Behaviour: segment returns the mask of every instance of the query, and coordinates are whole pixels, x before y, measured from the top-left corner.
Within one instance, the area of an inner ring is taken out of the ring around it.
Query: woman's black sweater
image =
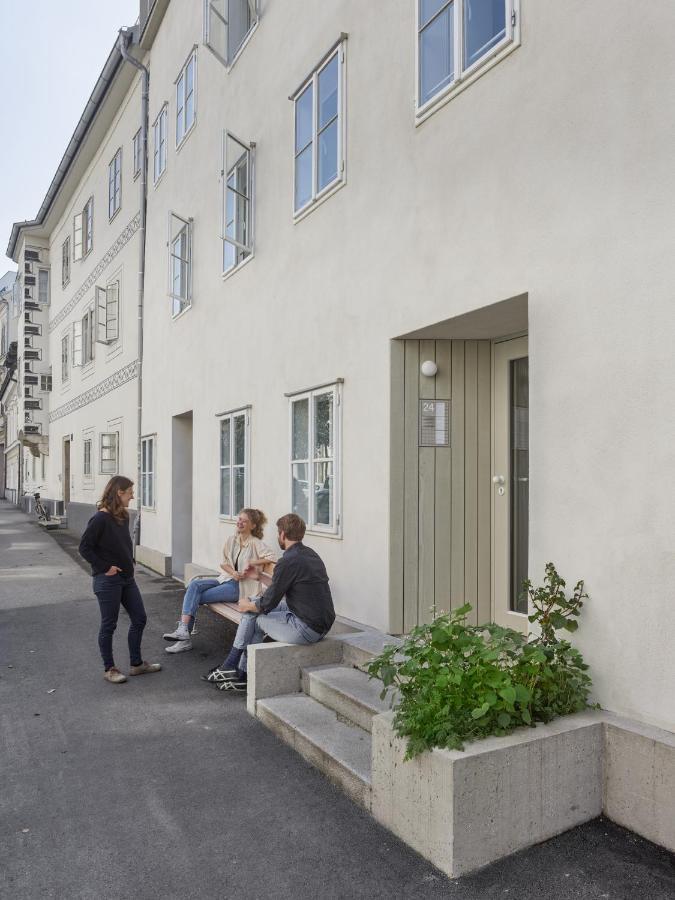
[[[125,576],[133,576],[134,572],[133,550],[128,521],[118,524],[110,513],[99,511],[90,520],[82,536],[79,548],[80,555],[91,564],[93,576],[107,572],[113,565],[119,567]]]

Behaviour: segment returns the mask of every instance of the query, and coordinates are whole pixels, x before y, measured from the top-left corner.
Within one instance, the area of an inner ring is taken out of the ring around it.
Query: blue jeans
[[[262,643],[266,635],[276,641],[293,644],[311,644],[320,641],[325,635],[316,632],[289,610],[285,601],[281,601],[277,607],[268,614],[245,613],[242,617],[232,647],[245,650],[250,644]],[[247,671],[247,656],[245,652],[241,659],[240,668],[243,672]]]
[[[114,633],[116,628],[121,605],[129,615],[130,623],[128,634],[128,642],[131,666],[142,664],[141,645],[142,636],[147,618],[141,594],[133,576],[128,576],[118,573],[109,577],[103,574],[94,576],[93,589],[98,601],[101,615],[101,622],[98,639],[99,647],[106,671],[114,666],[112,647]]]
[[[193,579],[188,586],[184,598],[182,610],[182,615],[188,615],[195,618],[199,605],[220,602],[237,602],[239,598],[239,583],[233,580],[220,583],[216,579],[205,578],[203,579]]]

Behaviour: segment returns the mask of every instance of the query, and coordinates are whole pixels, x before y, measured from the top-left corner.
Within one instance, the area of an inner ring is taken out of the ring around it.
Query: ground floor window
[[[155,436],[143,438],[141,444],[141,506],[148,508],[154,508],[155,504]]]
[[[83,475],[86,477],[92,477],[92,438],[88,438],[83,441]]]
[[[113,475],[118,473],[119,436],[117,432],[110,432],[100,434],[100,470],[101,474]]]
[[[339,436],[340,392],[338,383],[301,393],[290,397],[291,456],[290,465],[291,497],[292,510],[303,518],[310,529],[337,533],[340,527],[339,494],[337,487],[339,483]]]
[[[240,409],[224,415],[220,418],[220,515],[232,519],[248,504],[249,490],[249,409]]]

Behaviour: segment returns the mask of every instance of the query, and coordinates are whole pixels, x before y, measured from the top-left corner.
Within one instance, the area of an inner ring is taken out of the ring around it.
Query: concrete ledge
[[[171,556],[167,556],[159,551],[153,549],[139,544],[136,548],[136,561],[140,564],[163,576],[171,576]]]
[[[340,641],[329,637],[317,643],[309,645],[294,645],[283,643],[274,643],[251,645],[248,649],[248,672],[247,707],[250,714],[256,716],[256,700],[301,692],[302,668],[340,662],[342,658],[342,645]]]
[[[217,571],[200,565],[195,563],[186,563],[184,569],[184,583],[187,585],[194,577],[212,577],[217,578],[221,573]]]

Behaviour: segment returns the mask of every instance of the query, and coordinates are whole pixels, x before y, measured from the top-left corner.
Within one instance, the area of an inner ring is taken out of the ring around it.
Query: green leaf
[[[488,712],[490,707],[488,703],[482,703],[484,704],[480,707],[472,710],[471,715],[472,719],[478,719],[484,716]]]
[[[524,722],[529,725],[532,721],[530,713],[527,709],[523,709],[521,714]]]
[[[565,622],[564,627],[568,632],[576,632],[578,628],[578,622],[574,620],[569,620]]]
[[[526,704],[530,702],[531,696],[531,692],[523,685],[518,682],[515,686],[516,696],[517,701],[522,704]]]
[[[503,712],[498,715],[497,721],[500,727],[505,728],[510,725],[511,721],[511,717],[507,712]]]
[[[515,687],[509,686],[499,690],[499,694],[507,703],[511,704],[515,703],[516,699],[516,692]]]

